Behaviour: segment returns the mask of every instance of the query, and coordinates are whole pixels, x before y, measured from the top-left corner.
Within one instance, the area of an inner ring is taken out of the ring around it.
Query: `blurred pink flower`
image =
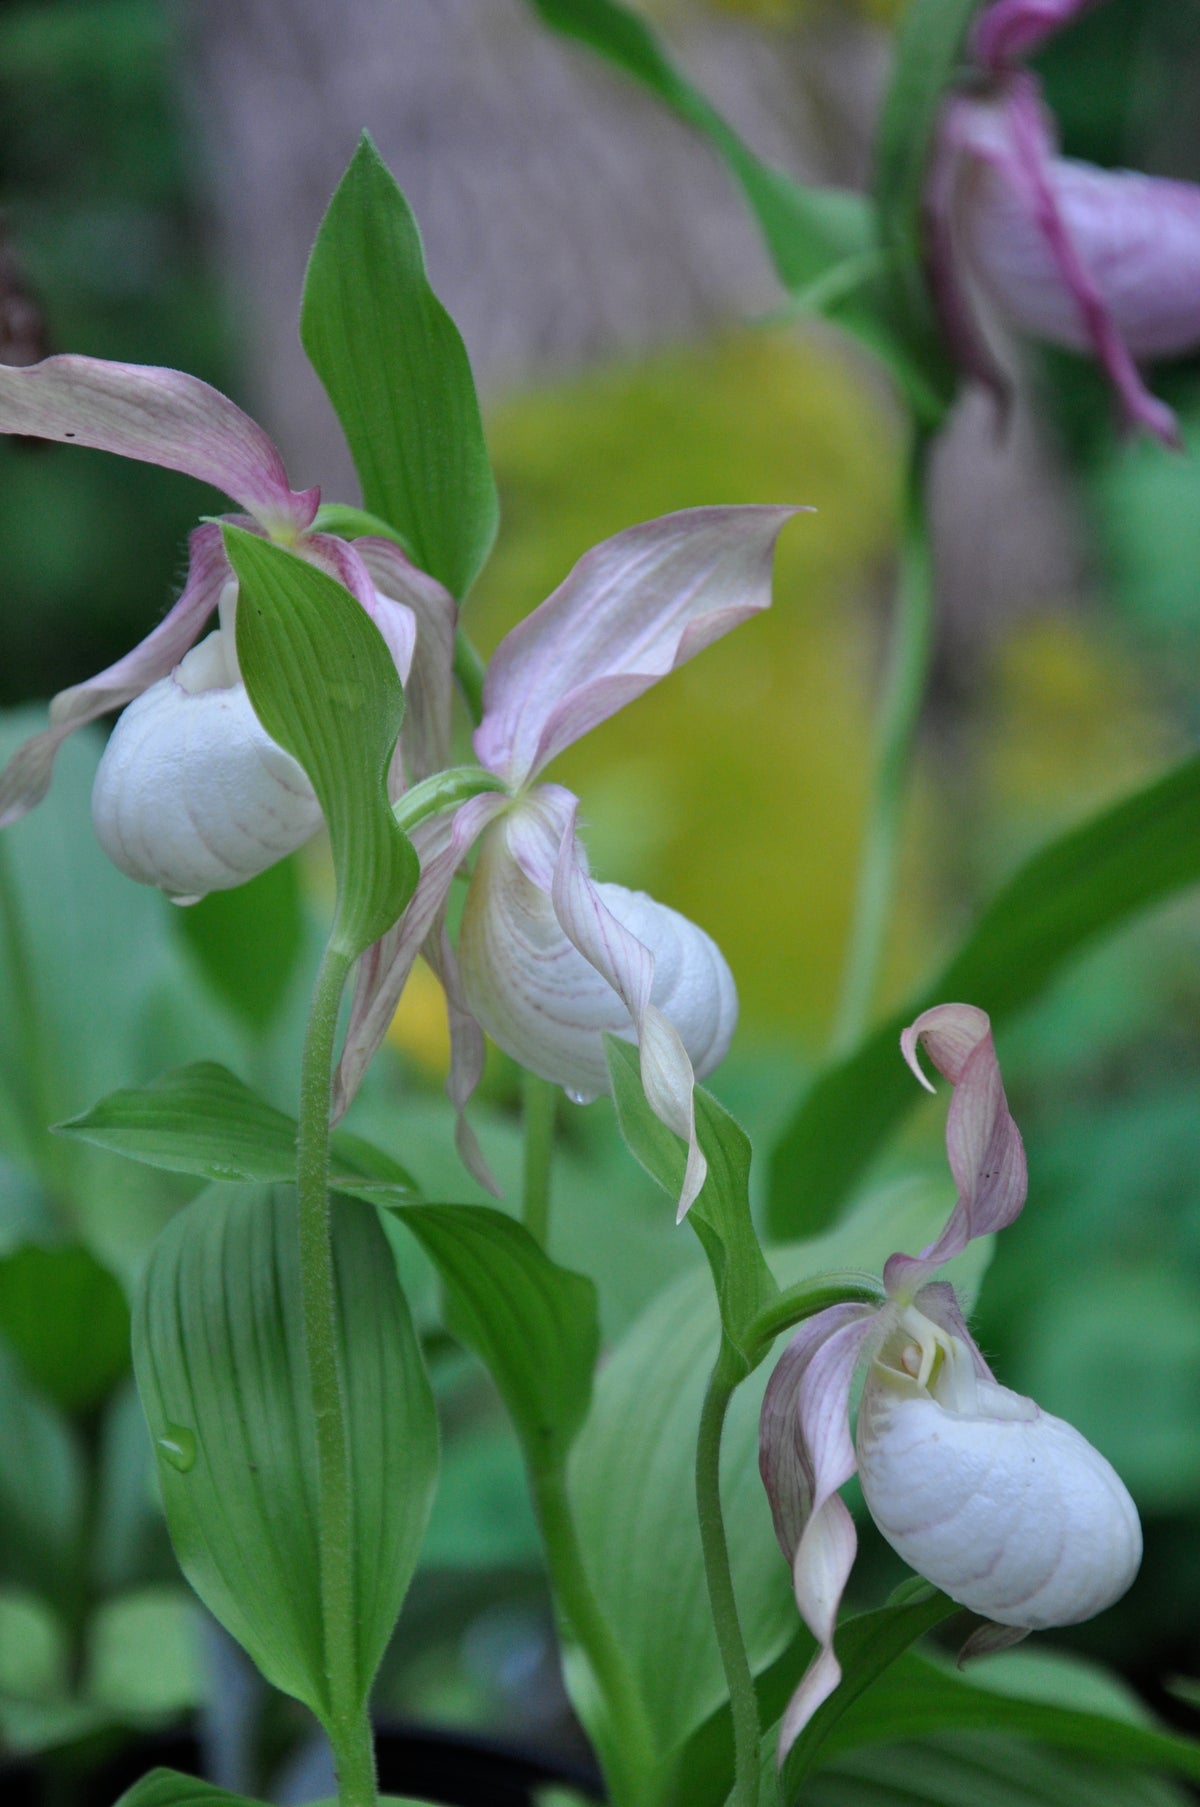
[[[951,96],[941,117],[926,195],[927,243],[932,285],[944,326],[961,366],[1004,402],[1010,385],[992,341],[991,326],[1001,324],[1096,358],[1113,387],[1125,423],[1178,446],[1178,427],[1172,410],[1149,391],[1138,369],[1139,361],[1184,354],[1200,346],[1200,186],[1126,171],[1111,171],[1059,155],[1053,121],[1043,107],[1036,77],[1012,64],[1095,0],[999,0],[982,14],[972,37],[972,52],[990,81],[984,94]]]
[[[854,1523],[837,1490],[857,1471],[867,1507],[886,1541],[923,1577],[990,1622],[969,1641],[967,1650],[997,1649],[1034,1629],[1077,1623],[1106,1608],[1130,1587],[1142,1555],[1137,1510],[1112,1466],[1073,1428],[997,1382],[966,1327],[952,1287],[930,1276],[975,1238],[1006,1228],[1022,1210],[1028,1184],[1023,1146],[1006,1101],[986,1012],[953,1003],[927,1010],[902,1035],[903,1055],[925,1085],[916,1057],[919,1040],[954,1089],[945,1138],[959,1198],[941,1235],[917,1257],[894,1253],[884,1267],[885,1302],[834,1305],[803,1323],[781,1358],[765,1392],[760,1429],[760,1465],[782,1551],[792,1567],[797,1606],[821,1646],[787,1708],[780,1734],[779,1761],[841,1678],[833,1644],[838,1608],[857,1550]],[[857,1369],[867,1368],[854,1444],[850,1434],[850,1392]]]

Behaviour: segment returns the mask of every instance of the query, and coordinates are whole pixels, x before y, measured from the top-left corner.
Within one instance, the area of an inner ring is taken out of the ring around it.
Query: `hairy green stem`
[[[702,1410],[696,1453],[695,1484],[702,1548],[713,1622],[730,1699],[735,1761],[734,1789],[730,1798],[732,1807],[757,1807],[759,1795],[761,1730],[756,1693],[738,1614],[720,1494],[720,1459],[722,1435],[728,1406],[745,1368],[729,1359],[728,1345],[724,1345],[711,1375]]]
[[[546,1248],[549,1226],[552,1166],[558,1103],[558,1087],[537,1075],[526,1071],[523,1081],[524,1157],[522,1218],[526,1228],[541,1247]]]
[[[842,1056],[855,1046],[865,1030],[882,960],[891,911],[900,825],[907,789],[916,730],[925,695],[932,638],[932,594],[930,552],[924,502],[928,437],[919,433],[910,454],[896,610],[880,712],[874,780],[860,863],[852,924],[831,1040],[831,1055]]]
[[[358,1663],[352,1485],[345,1399],[339,1364],[337,1307],[328,1186],[332,1065],[338,1006],[353,959],[331,945],[326,950],[317,976],[302,1059],[297,1164],[302,1311],[317,1451],[317,1523],[322,1618],[329,1710],[327,1730],[334,1755],[341,1807],[375,1807],[378,1798],[371,1728]]]
[[[584,1653],[607,1712],[607,1735],[597,1738],[598,1749],[614,1807],[647,1807],[655,1795],[655,1750],[652,1732],[628,1662],[617,1638],[596,1597],[586,1570],[562,1466],[556,1464],[530,1470],[532,1491],[546,1552],[555,1599],[570,1636]]]

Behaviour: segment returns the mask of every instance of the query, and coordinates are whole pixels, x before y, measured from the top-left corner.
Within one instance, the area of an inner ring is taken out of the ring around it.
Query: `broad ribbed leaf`
[[[844,1753],[807,1780],[795,1807],[894,1807],[1028,1807],[1188,1807],[1188,1796],[1164,1778],[1112,1767],[1079,1754],[1050,1750],[1028,1741],[989,1731],[957,1734]]]
[[[235,1794],[198,1779],[165,1768],[152,1771],[121,1796],[115,1807],[262,1807],[262,1803],[239,1794]],[[412,1797],[380,1796],[380,1807],[427,1807]],[[313,1807],[338,1807],[335,1801],[313,1803]]]
[[[777,1295],[778,1288],[763,1256],[753,1224],[749,1196],[751,1146],[745,1133],[712,1095],[697,1086],[694,1093],[697,1134],[709,1168],[704,1184],[687,1217],[705,1247],[718,1293],[723,1327],[733,1346],[749,1358],[745,1334],[760,1311]],[[679,1196],[686,1158],[685,1145],[652,1113],[642,1087],[637,1049],[616,1037],[606,1036],[606,1051],[619,1125],[624,1139],[637,1160],[673,1199]]]
[[[595,1288],[591,1280],[551,1262],[523,1226],[488,1206],[407,1206],[396,1218],[417,1237],[438,1269],[447,1293],[449,1327],[481,1357],[494,1379],[520,1436],[530,1467],[539,1472],[561,1463],[587,1413],[599,1343]]]
[[[893,1128],[922,1096],[899,1055],[900,1030],[935,1002],[968,1001],[988,1011],[995,1028],[1037,997],[1085,946],[1147,908],[1200,880],[1200,759],[1193,759],[1040,851],[1021,868],[987,908],[963,946],[937,977],[847,1059],[819,1074],[774,1148],[770,1172],[769,1220],[772,1234],[782,1240],[813,1234],[831,1222]]]
[[[236,630],[238,661],[253,707],[267,733],[297,759],[313,784],[330,832],[339,898],[330,945],[355,957],[398,920],[419,877],[417,856],[393,817],[386,786],[387,769],[403,718],[404,700],[400,678],[380,632],[361,607],[340,584],[304,560],[241,529],[225,525],[225,546],[240,583]]]
[[[834,1693],[817,1710],[795,1742],[784,1765],[780,1781],[781,1800],[786,1804],[799,1800],[805,1779],[819,1766],[824,1745],[848,1708],[922,1635],[961,1609],[943,1593],[930,1589],[927,1597],[905,1604],[890,1605],[873,1612],[857,1615],[838,1627],[835,1648],[842,1670],[842,1679]]]
[[[219,1181],[291,1182],[295,1177],[297,1120],[270,1104],[219,1063],[199,1062],[168,1072],[145,1086],[112,1092],[86,1112],[55,1127],[58,1133],[73,1136],[153,1166]],[[380,1203],[394,1203],[398,1194],[416,1195],[417,1182],[391,1157],[358,1136],[337,1129],[332,1136],[330,1187]]]
[[[171,1223],[153,1250],[134,1309],[134,1365],[155,1448],[168,1524],[183,1571],[211,1611],[245,1647],[269,1680],[325,1717],[328,1712],[315,1526],[316,1458],[301,1316],[297,1208],[291,1189],[226,1187],[207,1191]],[[332,1212],[340,1345],[351,1454],[360,1686],[365,1694],[396,1620],[419,1550],[436,1473],[437,1433],[432,1395],[387,1240],[371,1206],[340,1200]]]
[[[1200,1781],[1200,1744],[1155,1726],[1140,1707],[1122,1702],[1119,1716],[1112,1710],[1117,1684],[1058,1654],[1042,1653],[1039,1661],[1031,1650],[1016,1657],[1015,1669],[1028,1669],[1027,1692],[1021,1695],[1003,1676],[1013,1659],[996,1659],[980,1670],[981,1682],[909,1651],[845,1711],[828,1735],[824,1757],[859,1746],[966,1729],[1005,1731],[1088,1754],[1113,1765],[1153,1768]],[[1066,1679],[1081,1705],[1046,1697]]]
[[[365,507],[397,530],[417,563],[461,599],[485,561],[497,529],[498,504],[468,358],[459,333],[428,283],[419,231],[411,209],[368,136],[364,135],[321,223],[306,277],[300,327],[303,345],[337,412],[359,475]]]

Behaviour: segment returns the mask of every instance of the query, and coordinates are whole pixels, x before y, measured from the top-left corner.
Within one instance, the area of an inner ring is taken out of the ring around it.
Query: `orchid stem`
[[[526,1071],[523,1082],[524,1152],[522,1219],[526,1228],[544,1250],[548,1238],[551,1196],[551,1181],[559,1090],[552,1082]]]
[[[321,1602],[329,1712],[326,1726],[336,1765],[340,1807],[375,1807],[378,1798],[372,1734],[358,1662],[352,1484],[345,1398],[339,1364],[337,1306],[328,1185],[332,1061],[339,1003],[353,958],[332,944],[326,950],[316,979],[302,1059],[297,1164],[302,1312],[317,1456],[317,1524]]]
[[[894,890],[900,824],[907,793],[916,730],[925,696],[932,639],[932,579],[924,494],[929,438],[919,433],[911,451],[905,500],[896,610],[880,712],[874,780],[860,863],[851,930],[831,1039],[831,1055],[841,1057],[855,1046],[866,1029],[884,952]]]
[[[701,1414],[696,1456],[695,1483],[701,1539],[712,1617],[730,1698],[734,1745],[735,1771],[731,1807],[757,1807],[759,1795],[761,1730],[755,1689],[738,1613],[720,1495],[720,1458],[723,1429],[729,1404],[745,1369],[732,1363],[727,1345],[723,1345],[709,1382]]]

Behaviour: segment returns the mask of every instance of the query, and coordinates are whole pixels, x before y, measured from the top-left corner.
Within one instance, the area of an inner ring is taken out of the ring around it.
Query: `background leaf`
[[[295,1172],[297,1120],[267,1102],[224,1067],[215,1062],[196,1062],[165,1074],[146,1086],[112,1092],[85,1113],[56,1126],[58,1132],[96,1144],[150,1165],[220,1181],[291,1182]],[[330,1187],[378,1202],[394,1202],[397,1193],[417,1193],[417,1183],[396,1160],[357,1135],[338,1129],[332,1136]],[[3,1277],[0,1269],[0,1319],[2,1323]]]
[[[0,1579],[37,1588],[50,1602],[71,1601],[79,1571],[84,1485],[84,1472],[80,1449],[63,1419],[25,1380],[11,1354],[0,1344]]]
[[[344,587],[302,559],[235,526],[223,526],[225,545],[239,582],[236,634],[239,665],[254,709],[267,733],[298,760],[313,785],[329,828],[339,895],[331,944],[355,957],[397,920],[416,885],[419,868],[412,846],[395,821],[387,794],[386,773],[404,713],[402,684],[379,630]]]
[[[953,1735],[842,1754],[806,1782],[802,1807],[918,1807],[1043,1807],[1185,1807],[1186,1797],[1178,1788],[1156,1777],[1123,1770],[1116,1772],[1102,1762],[1051,1750],[994,1732]]]
[[[127,1369],[129,1358],[129,1309],[124,1292],[114,1277],[82,1245],[39,1246],[28,1243],[0,1260],[0,1334],[17,1355],[30,1379],[66,1410],[80,1410],[99,1403]]]
[[[314,1509],[316,1466],[300,1308],[296,1205],[291,1189],[223,1188],[206,1191],[168,1227],[153,1251],[134,1310],[134,1365],[155,1448],[168,1522],[181,1567],[210,1610],[245,1647],[270,1681],[323,1715],[327,1712]],[[371,1207],[346,1201],[332,1213],[339,1324],[352,1467],[360,1675],[365,1692],[388,1640],[419,1552],[436,1470],[437,1432],[432,1395],[386,1239]]]
[[[217,995],[250,1032],[259,1038],[279,1013],[304,952],[304,920],[296,861],[285,858],[246,883],[227,890],[212,891],[178,914],[178,929]]]
[[[469,362],[458,330],[428,284],[418,227],[405,199],[368,136],[364,135],[321,223],[308,268],[301,315],[302,344],[337,412],[359,475],[365,507],[399,531],[417,563],[461,599],[486,559],[498,525],[498,504]]]
[[[1037,996],[1082,947],[1132,916],[1200,879],[1200,759],[1192,759],[1035,854],[999,892],[961,948],[933,982],[867,1040],[851,1057],[818,1075],[774,1147],[769,1176],[769,1221],[772,1234],[782,1239],[813,1233],[833,1221],[850,1191],[898,1121],[922,1096],[898,1053],[900,1030],[932,1003],[966,1000],[989,1011],[995,1028]]]
[[[747,1135],[713,1096],[697,1086],[694,1092],[697,1134],[709,1166],[704,1185],[689,1211],[688,1220],[706,1250],[719,1300],[722,1326],[734,1347],[748,1360],[745,1333],[760,1311],[779,1291],[760,1247],[751,1214],[749,1191],[751,1148]],[[619,1126],[632,1154],[671,1197],[678,1199],[686,1162],[684,1144],[653,1114],[642,1089],[638,1049],[614,1036],[605,1036],[606,1052]]]

